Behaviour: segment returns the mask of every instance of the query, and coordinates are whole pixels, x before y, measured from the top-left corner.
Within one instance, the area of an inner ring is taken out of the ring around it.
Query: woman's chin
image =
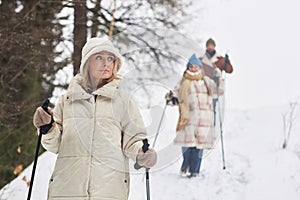
[[[111,75],[101,75],[100,78],[101,79],[103,80],[111,78]]]

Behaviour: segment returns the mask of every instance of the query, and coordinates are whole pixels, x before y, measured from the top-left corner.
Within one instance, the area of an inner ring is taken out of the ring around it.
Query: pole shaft
[[[43,133],[39,133],[38,140],[36,148],[35,156],[33,166],[30,182],[30,185],[28,193],[27,200],[30,200],[32,191],[33,185],[35,174],[37,163],[39,151],[41,142],[42,134]]]
[[[149,174],[149,170],[148,168],[144,169],[147,171],[145,172],[146,178],[146,186],[147,200],[150,200],[150,187]],[[153,144],[153,149],[154,147],[156,142],[160,129],[165,113],[165,111],[167,107],[167,101],[165,105],[165,106],[163,110],[163,111],[158,127],[155,137]],[[145,150],[144,152],[146,152]],[[145,146],[145,143],[144,144]],[[148,149],[148,146],[147,147]]]
[[[161,126],[165,113],[165,111],[167,107],[167,102],[164,107],[162,115],[159,123],[157,131],[155,137],[153,144],[153,149],[155,147],[156,141],[160,130]]]
[[[149,170],[150,169],[146,168],[146,186],[147,196],[147,200],[150,200],[150,189],[149,174]]]
[[[218,101],[219,115],[220,127],[221,147],[222,151],[222,155],[223,169],[227,168],[225,166],[225,156],[224,149],[223,134],[223,126],[221,114],[221,110],[220,105],[219,96],[218,94],[218,99],[217,103]]]
[[[39,130],[39,134],[36,148],[35,155],[32,172],[30,182],[30,186],[28,192],[27,200],[30,200],[32,191],[35,174],[37,163],[38,158],[39,154],[39,151],[41,143],[42,135],[47,133],[52,126],[52,124],[54,121],[52,116],[51,116],[51,120],[50,124],[45,125],[41,126]],[[46,100],[41,107],[45,111],[50,115],[52,115],[48,112],[48,106],[50,102],[49,99],[46,99]]]

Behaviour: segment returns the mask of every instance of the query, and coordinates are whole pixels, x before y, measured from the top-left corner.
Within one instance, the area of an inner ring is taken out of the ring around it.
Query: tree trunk
[[[73,75],[76,75],[79,71],[80,64],[81,58],[81,51],[84,44],[87,38],[87,27],[86,29],[87,18],[86,14],[87,14],[86,2],[84,2],[81,0],[75,0],[74,3],[74,23],[73,40],[74,49],[72,57],[73,62],[73,66],[74,72],[73,70]]]

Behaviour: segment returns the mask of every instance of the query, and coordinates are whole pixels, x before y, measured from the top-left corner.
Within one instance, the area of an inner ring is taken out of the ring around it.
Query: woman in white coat
[[[104,200],[113,199],[124,200],[128,199],[129,191],[129,158],[136,162],[141,166],[149,168],[153,166],[156,162],[157,158],[156,152],[150,148],[144,154],[141,148],[143,144],[142,140],[147,138],[146,131],[141,117],[136,104],[131,96],[122,91],[120,78],[116,75],[121,66],[121,55],[113,45],[110,40],[103,38],[90,38],[82,49],[82,56],[80,69],[80,73],[73,78],[66,93],[60,97],[58,102],[53,111],[50,110],[51,116],[40,107],[35,111],[33,122],[37,128],[50,123],[53,116],[54,120],[51,128],[48,133],[42,136],[42,144],[45,149],[58,155],[54,171],[49,183],[48,200],[94,200],[99,199]]]
[[[213,87],[215,87],[215,82],[204,74],[201,61],[193,53],[188,62],[180,84],[175,88],[174,96],[167,94],[167,102],[179,102],[179,117],[176,131],[177,131],[174,141],[175,144],[182,146],[183,162],[180,170],[182,175],[185,175],[188,171],[190,177],[196,177],[199,173],[202,159],[203,149],[212,148],[213,142],[213,134],[212,130],[213,126],[213,112],[212,101]]]

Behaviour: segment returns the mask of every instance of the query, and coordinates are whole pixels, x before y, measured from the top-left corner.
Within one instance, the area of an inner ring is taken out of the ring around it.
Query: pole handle
[[[46,99],[44,103],[43,103],[41,107],[43,108],[43,110],[49,114],[50,114],[48,111],[48,106],[50,102],[49,99]]]
[[[53,117],[50,113],[48,110],[48,106],[50,102],[49,99],[46,99],[46,100],[41,107],[42,107],[44,111],[48,113],[50,115],[51,115],[51,122],[48,124],[44,125],[40,127],[40,134],[45,134],[51,129],[52,125],[52,124],[54,121]]]
[[[150,144],[148,143],[148,139],[144,139],[143,141],[143,145],[142,149],[145,154],[147,150],[148,151]]]

